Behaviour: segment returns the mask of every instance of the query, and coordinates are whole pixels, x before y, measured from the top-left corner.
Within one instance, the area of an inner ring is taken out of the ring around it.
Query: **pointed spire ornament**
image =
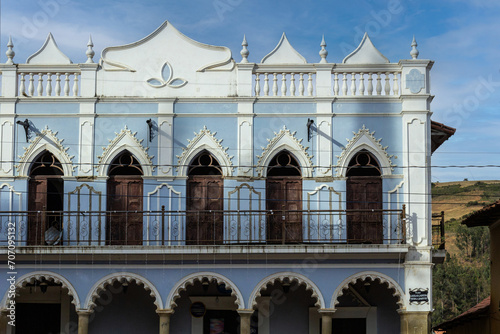
[[[417,59],[419,54],[419,52],[416,47],[418,46],[418,45],[415,39],[415,36],[413,36],[413,40],[411,45],[412,49],[410,53],[410,54],[412,57],[412,59]]]
[[[14,45],[13,44],[11,36],[9,36],[9,40],[7,45],[8,49],[6,52],[6,55],[8,59],[6,62],[6,64],[12,65],[14,64],[13,59],[15,55],[15,53],[13,50]]]
[[[86,52],[87,59],[86,63],[94,63],[93,58],[95,54],[95,52],[93,49],[94,44],[93,43],[91,36],[90,34],[89,36],[89,40],[87,46],[88,48]]]
[[[320,43],[321,49],[319,52],[319,56],[320,54],[321,59],[320,63],[327,63],[326,56],[327,58],[328,52],[326,49],[327,44],[326,43],[323,34],[321,45]]]
[[[247,63],[249,62],[247,58],[248,58],[249,52],[249,51],[247,48],[248,44],[246,40],[246,36],[244,34],[244,37],[241,45],[242,45],[243,48],[242,49],[240,52],[240,53],[242,57],[241,63]]]

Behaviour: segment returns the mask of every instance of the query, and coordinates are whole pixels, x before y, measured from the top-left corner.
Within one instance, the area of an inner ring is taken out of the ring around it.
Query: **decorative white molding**
[[[167,117],[161,116],[158,120],[158,171],[159,175],[166,175],[170,176],[173,175],[173,123],[173,116]]]
[[[182,193],[176,190],[170,185],[166,183],[159,184],[153,191],[147,193],[147,211],[160,211],[163,203],[166,207],[165,211],[176,211],[180,212],[182,208]],[[166,245],[171,245],[171,241],[175,239],[172,235],[172,223],[177,219],[168,213],[166,217],[166,226],[161,227],[158,224],[156,236],[156,240],[160,241],[160,233],[162,228],[167,229],[165,235],[168,241]],[[154,225],[156,218],[149,215],[147,215],[147,227],[146,232],[147,238],[146,245],[150,245],[150,226]],[[184,235],[182,225],[180,222],[178,227],[179,231],[178,237]],[[161,195],[161,190],[166,187],[167,195]],[[152,197],[156,197],[156,203],[153,203]],[[177,201],[177,207],[175,207],[173,201]]]
[[[173,88],[181,88],[189,82],[182,78],[173,78],[173,69],[167,60],[162,67],[160,73],[160,78],[151,78],[146,81],[151,87],[156,88],[161,88],[167,86]]]
[[[48,281],[54,282],[54,283],[62,285],[62,288],[68,289],[68,295],[72,297],[71,303],[75,306],[76,310],[80,308],[80,300],[77,292],[73,285],[66,278],[59,274],[53,272],[47,271],[35,271],[22,276],[17,279],[15,285],[17,290],[25,286],[29,283],[33,284],[36,280],[40,280],[43,278]],[[8,296],[9,291],[7,291],[4,296],[0,304],[0,308],[7,308]]]
[[[232,289],[231,295],[236,297],[235,304],[238,309],[245,309],[245,305],[243,297],[240,291],[237,287],[231,280],[224,276],[220,274],[212,272],[197,272],[189,275],[180,280],[172,289],[169,294],[166,300],[165,306],[174,309],[177,305],[175,300],[179,298],[181,292],[187,289],[189,285],[193,285],[197,282],[201,282],[205,278],[211,282],[224,283],[227,290]]]
[[[51,33],[49,33],[46,40],[41,48],[27,59],[26,64],[55,65],[68,64],[72,64],[72,61],[60,50],[55,41]]]
[[[96,167],[98,174],[98,176],[103,177],[107,176],[108,167],[116,156],[125,150],[128,150],[140,162],[144,177],[145,176],[152,176],[154,169],[152,161],[153,157],[148,155],[148,147],[145,148],[142,144],[143,139],[139,140],[136,136],[137,132],[133,132],[126,127],[119,133],[115,133],[116,137],[108,142],[111,142],[107,147],[103,147],[103,152],[101,156],[98,156],[99,161]]]
[[[13,175],[13,152],[14,132],[14,123],[9,120],[5,120],[0,126],[0,140],[1,138],[0,147],[0,173],[4,175]]]
[[[267,139],[269,143],[266,147],[262,147],[263,151],[261,155],[256,155],[259,159],[257,165],[257,172],[259,177],[267,177],[267,167],[273,157],[282,150],[288,150],[298,161],[301,168],[302,177],[312,177],[314,167],[312,161],[312,157],[306,152],[310,147],[305,147],[301,144],[302,140],[295,137],[296,132],[291,132],[284,125],[283,128],[279,133],[275,133],[275,137],[272,139]]]
[[[333,208],[334,201],[333,198],[333,194],[338,195],[337,205],[338,203],[338,210],[342,209],[342,193],[336,191],[333,187],[326,184],[319,185],[314,190],[307,193],[307,206],[308,210],[315,210],[311,208],[311,197],[318,194],[318,201],[317,199],[318,206],[316,210],[321,210],[320,204],[326,200],[319,198],[322,191],[328,193],[328,198],[327,202],[329,207],[328,210],[337,210]]]
[[[139,41],[125,45],[105,48],[102,52],[100,61],[101,65],[105,71],[127,71],[134,72],[137,70],[123,61],[129,57],[128,50],[135,49],[133,54],[142,55],[142,63],[146,56],[152,52],[158,52],[158,47],[170,47],[175,46],[178,53],[179,48],[183,51],[189,51],[190,54],[198,54],[198,60],[210,59],[211,62],[202,65],[197,71],[199,72],[209,70],[224,70],[231,71],[234,67],[234,61],[232,58],[230,49],[226,47],[214,46],[200,43],[191,39],[180,32],[169,22],[166,21],[152,33]],[[187,50],[182,50],[185,48],[190,48]]]
[[[253,176],[253,118],[245,116],[243,117],[239,117],[238,136],[238,163],[240,167],[238,169],[238,176],[242,177],[243,176],[249,177]]]
[[[393,164],[391,159],[394,155],[389,155],[386,150],[387,150],[388,146],[383,146],[379,143],[383,140],[374,138],[375,131],[372,132],[364,126],[357,132],[353,131],[354,137],[351,139],[345,139],[348,141],[348,145],[344,147],[340,156],[337,156],[338,160],[336,168],[337,177],[345,177],[348,165],[353,156],[362,149],[365,149],[372,153],[378,161],[383,175],[391,175],[396,165]]]
[[[405,301],[404,298],[405,294],[403,290],[399,284],[392,278],[382,273],[374,271],[363,271],[350,276],[343,281],[335,290],[330,303],[330,308],[335,309],[339,303],[338,298],[343,295],[344,291],[349,288],[349,284],[355,284],[358,280],[363,281],[369,279],[374,282],[378,280],[380,284],[387,284],[388,289],[393,290],[392,295],[399,298],[397,302],[401,310],[406,306],[404,305]]]
[[[390,61],[374,46],[367,33],[365,33],[364,37],[357,48],[350,54],[343,59],[343,64],[381,64],[390,63]]]
[[[188,167],[192,160],[201,152],[205,150],[213,155],[219,163],[224,177],[232,176],[234,169],[232,162],[233,156],[229,156],[227,152],[228,147],[225,148],[221,145],[222,139],[218,139],[214,136],[218,133],[209,131],[205,125],[199,133],[194,132],[195,136],[192,140],[187,140],[189,144],[187,147],[183,148],[183,152],[181,155],[177,155],[178,161],[177,171],[179,176],[187,176]]]
[[[33,139],[29,141],[31,143],[28,147],[24,147],[24,154],[20,157],[19,164],[15,166],[20,176],[28,176],[32,162],[36,159],[39,154],[46,150],[52,153],[58,159],[62,166],[64,172],[64,176],[73,176],[73,173],[76,166],[73,166],[72,160],[75,156],[69,156],[67,152],[69,148],[62,145],[64,139],[59,140],[57,137],[57,132],[52,131],[46,127]]]
[[[92,174],[93,156],[93,151],[94,147],[93,142],[94,126],[93,122],[88,120],[84,120],[80,125],[79,156],[79,176],[88,176]]]
[[[305,58],[298,52],[294,49],[288,40],[284,32],[280,40],[274,49],[261,60],[261,64],[306,64],[307,62]]]
[[[282,283],[286,278],[291,282],[289,283],[295,282],[300,285],[305,285],[306,291],[310,291],[313,299],[314,297],[316,300],[315,306],[319,308],[325,308],[325,304],[324,299],[320,290],[317,285],[313,282],[307,277],[301,274],[293,272],[280,272],[268,276],[260,281],[254,289],[250,295],[249,299],[248,304],[251,309],[257,309],[257,298],[261,296],[261,291],[266,289],[267,285],[271,285],[277,282]]]
[[[134,282],[138,285],[143,285],[145,290],[150,292],[150,296],[155,299],[154,303],[159,311],[160,310],[163,309],[163,305],[160,293],[157,289],[149,280],[142,276],[135,273],[127,272],[119,272],[110,274],[102,278],[93,285],[88,294],[86,298],[85,303],[83,308],[91,312],[96,305],[95,302],[99,297],[100,292],[106,290],[107,285],[113,285],[116,281],[121,283],[126,282],[130,283]]]

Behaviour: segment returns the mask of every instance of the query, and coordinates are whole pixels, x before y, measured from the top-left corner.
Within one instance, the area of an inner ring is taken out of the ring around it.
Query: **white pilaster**
[[[80,103],[79,133],[79,143],[78,176],[92,176],[93,174],[94,141],[94,136],[95,128],[94,124],[95,110],[95,101],[93,102],[84,102]]]
[[[238,106],[238,173],[238,177],[253,177],[253,119],[253,105],[256,99],[252,98],[251,99],[239,101]]]
[[[315,154],[317,158],[317,177],[332,177],[333,174],[332,169],[332,109],[333,98],[321,100],[317,100],[317,113],[320,115],[316,117],[316,128],[317,148]]]
[[[158,146],[158,176],[173,176],[173,167],[174,163],[173,158],[173,130],[174,108],[175,99],[163,100],[158,105]]]

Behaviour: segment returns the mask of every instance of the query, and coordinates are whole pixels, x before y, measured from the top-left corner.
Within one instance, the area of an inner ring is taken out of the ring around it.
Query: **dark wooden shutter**
[[[186,240],[187,244],[218,244],[222,243],[223,237],[223,180],[221,176],[205,175],[195,175],[189,177],[187,184],[187,207]]]
[[[300,210],[302,210],[302,182],[300,176],[280,177],[271,176],[267,178],[266,187],[266,209],[273,212],[268,214],[267,225],[267,238],[268,242],[302,242],[302,215]]]
[[[347,182],[347,238],[350,243],[374,243],[379,244],[383,243],[383,226],[381,208],[382,210],[382,181],[380,177],[376,176],[350,176]],[[373,212],[360,210],[377,210]]]
[[[143,205],[143,181],[141,176],[113,176],[108,179],[107,194],[107,204],[109,213],[107,223],[107,240],[108,244],[117,245],[138,245],[142,244],[143,238],[143,219],[142,215]]]
[[[29,179],[29,187],[28,194],[29,192],[28,209],[29,213],[28,222],[28,237],[27,239],[28,245],[44,245],[45,221],[44,212],[47,208],[47,186],[48,180],[44,177],[37,177]]]

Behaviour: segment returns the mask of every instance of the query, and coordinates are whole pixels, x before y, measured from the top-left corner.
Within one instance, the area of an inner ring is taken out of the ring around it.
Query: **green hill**
[[[500,181],[463,181],[459,182],[436,183],[432,185],[432,213],[438,213],[444,210],[445,220],[445,235],[447,255],[443,264],[435,266],[433,270],[433,302],[435,311],[433,315],[433,326],[462,313],[475,305],[490,294],[490,268],[489,245],[489,231],[487,227],[466,228],[461,223],[465,217],[477,210],[500,199]]]

